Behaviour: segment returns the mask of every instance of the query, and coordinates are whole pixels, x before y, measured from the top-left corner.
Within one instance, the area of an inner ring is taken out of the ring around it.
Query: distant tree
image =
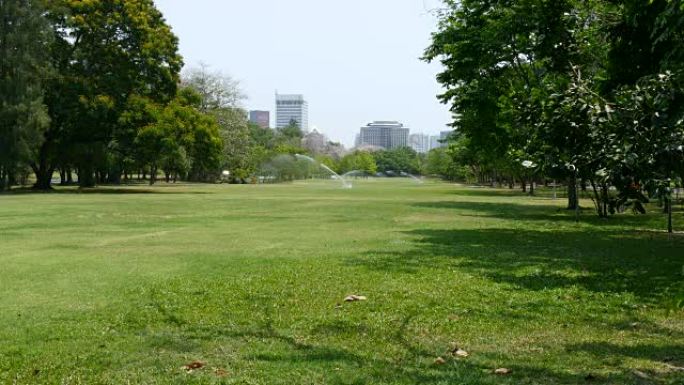
[[[250,135],[252,131],[246,118],[245,111],[235,108],[222,108],[210,112],[215,117],[220,127],[220,133],[223,143],[223,168],[230,171],[233,178],[238,181],[246,179],[255,171],[257,166],[254,156],[254,149],[257,144],[255,140]]]
[[[368,175],[374,175],[379,171],[374,157],[371,153],[364,151],[357,151],[347,155],[342,158],[339,164],[339,169],[341,173],[345,173],[353,171],[360,171]]]
[[[160,170],[164,171],[168,181],[172,175],[174,180],[187,175],[187,180],[212,182],[218,178],[221,166],[222,142],[217,121],[213,116],[205,114],[199,111],[196,105],[190,104],[197,99],[192,97],[192,92],[180,92],[178,98],[155,112],[155,122],[140,130],[136,139],[136,144],[142,161],[150,167],[150,184],[154,184]]]
[[[204,112],[227,108],[238,108],[245,96],[240,89],[239,82],[219,71],[211,71],[208,65],[202,63],[197,67],[193,67],[183,73],[182,80],[183,85],[191,88],[198,92],[201,98],[199,109]]]
[[[0,192],[14,183],[19,170],[26,167],[34,151],[42,142],[43,133],[49,123],[49,119],[43,101],[43,84],[41,80],[47,76],[48,69],[46,53],[50,35],[48,25],[42,15],[43,11],[40,0],[6,0],[0,2]]]
[[[279,134],[285,139],[290,140],[300,141],[304,136],[299,124],[296,120],[292,119],[287,126],[279,130]]]
[[[421,167],[418,155],[415,150],[408,147],[395,148],[397,149],[379,151],[372,153],[373,156],[377,165],[377,169],[382,172],[390,172],[399,173],[404,172],[412,174],[419,174]]]

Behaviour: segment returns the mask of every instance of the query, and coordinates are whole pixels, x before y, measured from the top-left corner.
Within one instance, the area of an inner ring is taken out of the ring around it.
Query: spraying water
[[[352,170],[342,175],[343,178],[356,177],[362,176],[360,177],[366,176],[366,172],[358,170]]]
[[[317,165],[324,169],[332,175],[333,179],[340,180],[344,188],[352,188],[352,184],[346,180],[343,176],[341,176],[337,173],[324,164],[323,164],[308,156],[299,154],[295,154],[296,159],[304,160]]]
[[[405,172],[401,172],[400,175],[403,176],[412,178],[415,181],[419,184],[423,184],[425,182],[419,178],[411,174]]]

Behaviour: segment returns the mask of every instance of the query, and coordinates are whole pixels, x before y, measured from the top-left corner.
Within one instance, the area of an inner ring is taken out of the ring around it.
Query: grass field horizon
[[[516,191],[474,188],[431,181],[421,185],[405,180],[356,180],[353,189],[343,189],[333,182],[299,182],[277,185],[178,185],[107,187],[82,193],[74,188],[58,189],[57,193],[12,193],[0,197],[0,384],[579,384],[681,384],[684,380],[684,313],[668,313],[663,303],[682,281],[684,261],[682,234],[666,235],[662,213],[640,216],[625,214],[606,220],[595,218],[587,207],[579,224],[564,208],[565,200],[524,196]],[[347,303],[343,299],[351,293],[368,297],[366,301]],[[182,366],[199,361],[205,366],[189,372]],[[674,223],[681,231],[684,218],[678,210]],[[469,357],[454,356],[455,347],[468,352]],[[493,374],[496,368],[511,369],[508,375]]]

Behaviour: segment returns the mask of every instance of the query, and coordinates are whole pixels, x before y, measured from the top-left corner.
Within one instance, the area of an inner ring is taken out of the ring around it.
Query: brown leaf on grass
[[[466,351],[460,348],[459,348],[457,344],[453,343],[451,346],[450,354],[455,357],[460,358],[465,358],[469,357],[470,354]]]
[[[446,360],[445,359],[441,357],[437,357],[434,362],[435,365],[442,365],[446,364]]]
[[[367,299],[367,297],[358,295],[348,295],[344,300],[345,302],[349,302],[366,301]]]
[[[227,377],[229,374],[230,373],[226,370],[222,368],[214,368],[214,374],[218,377]]]
[[[200,361],[194,361],[190,363],[185,365],[180,369],[182,369],[189,373],[194,372],[192,371],[197,370],[203,368],[206,364]]]
[[[510,369],[506,368],[497,368],[499,369],[495,369],[494,372],[497,375],[508,375],[512,373],[512,372]]]

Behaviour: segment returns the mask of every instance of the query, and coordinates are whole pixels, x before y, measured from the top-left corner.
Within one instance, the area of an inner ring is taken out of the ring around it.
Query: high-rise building
[[[308,118],[308,104],[304,99],[303,95],[290,95],[276,94],[276,128],[281,129],[287,127],[292,122],[296,122],[303,133],[309,133]]]
[[[430,136],[420,133],[416,134],[411,134],[409,137],[409,144],[412,149],[419,153],[428,153],[430,150]]]
[[[258,125],[263,128],[270,128],[270,111],[262,111],[254,110],[249,112],[249,121]]]
[[[369,146],[380,147],[386,149],[392,149],[409,146],[409,128],[404,126],[403,124],[395,121],[375,121],[361,128],[359,138],[358,140],[359,146]]]
[[[454,131],[452,130],[448,131],[441,131],[440,134],[440,140],[444,142],[452,135]],[[443,144],[446,146],[446,143]]]
[[[429,141],[430,139],[430,150],[436,149],[442,147],[442,143],[439,142],[440,138],[439,136],[430,136]]]

